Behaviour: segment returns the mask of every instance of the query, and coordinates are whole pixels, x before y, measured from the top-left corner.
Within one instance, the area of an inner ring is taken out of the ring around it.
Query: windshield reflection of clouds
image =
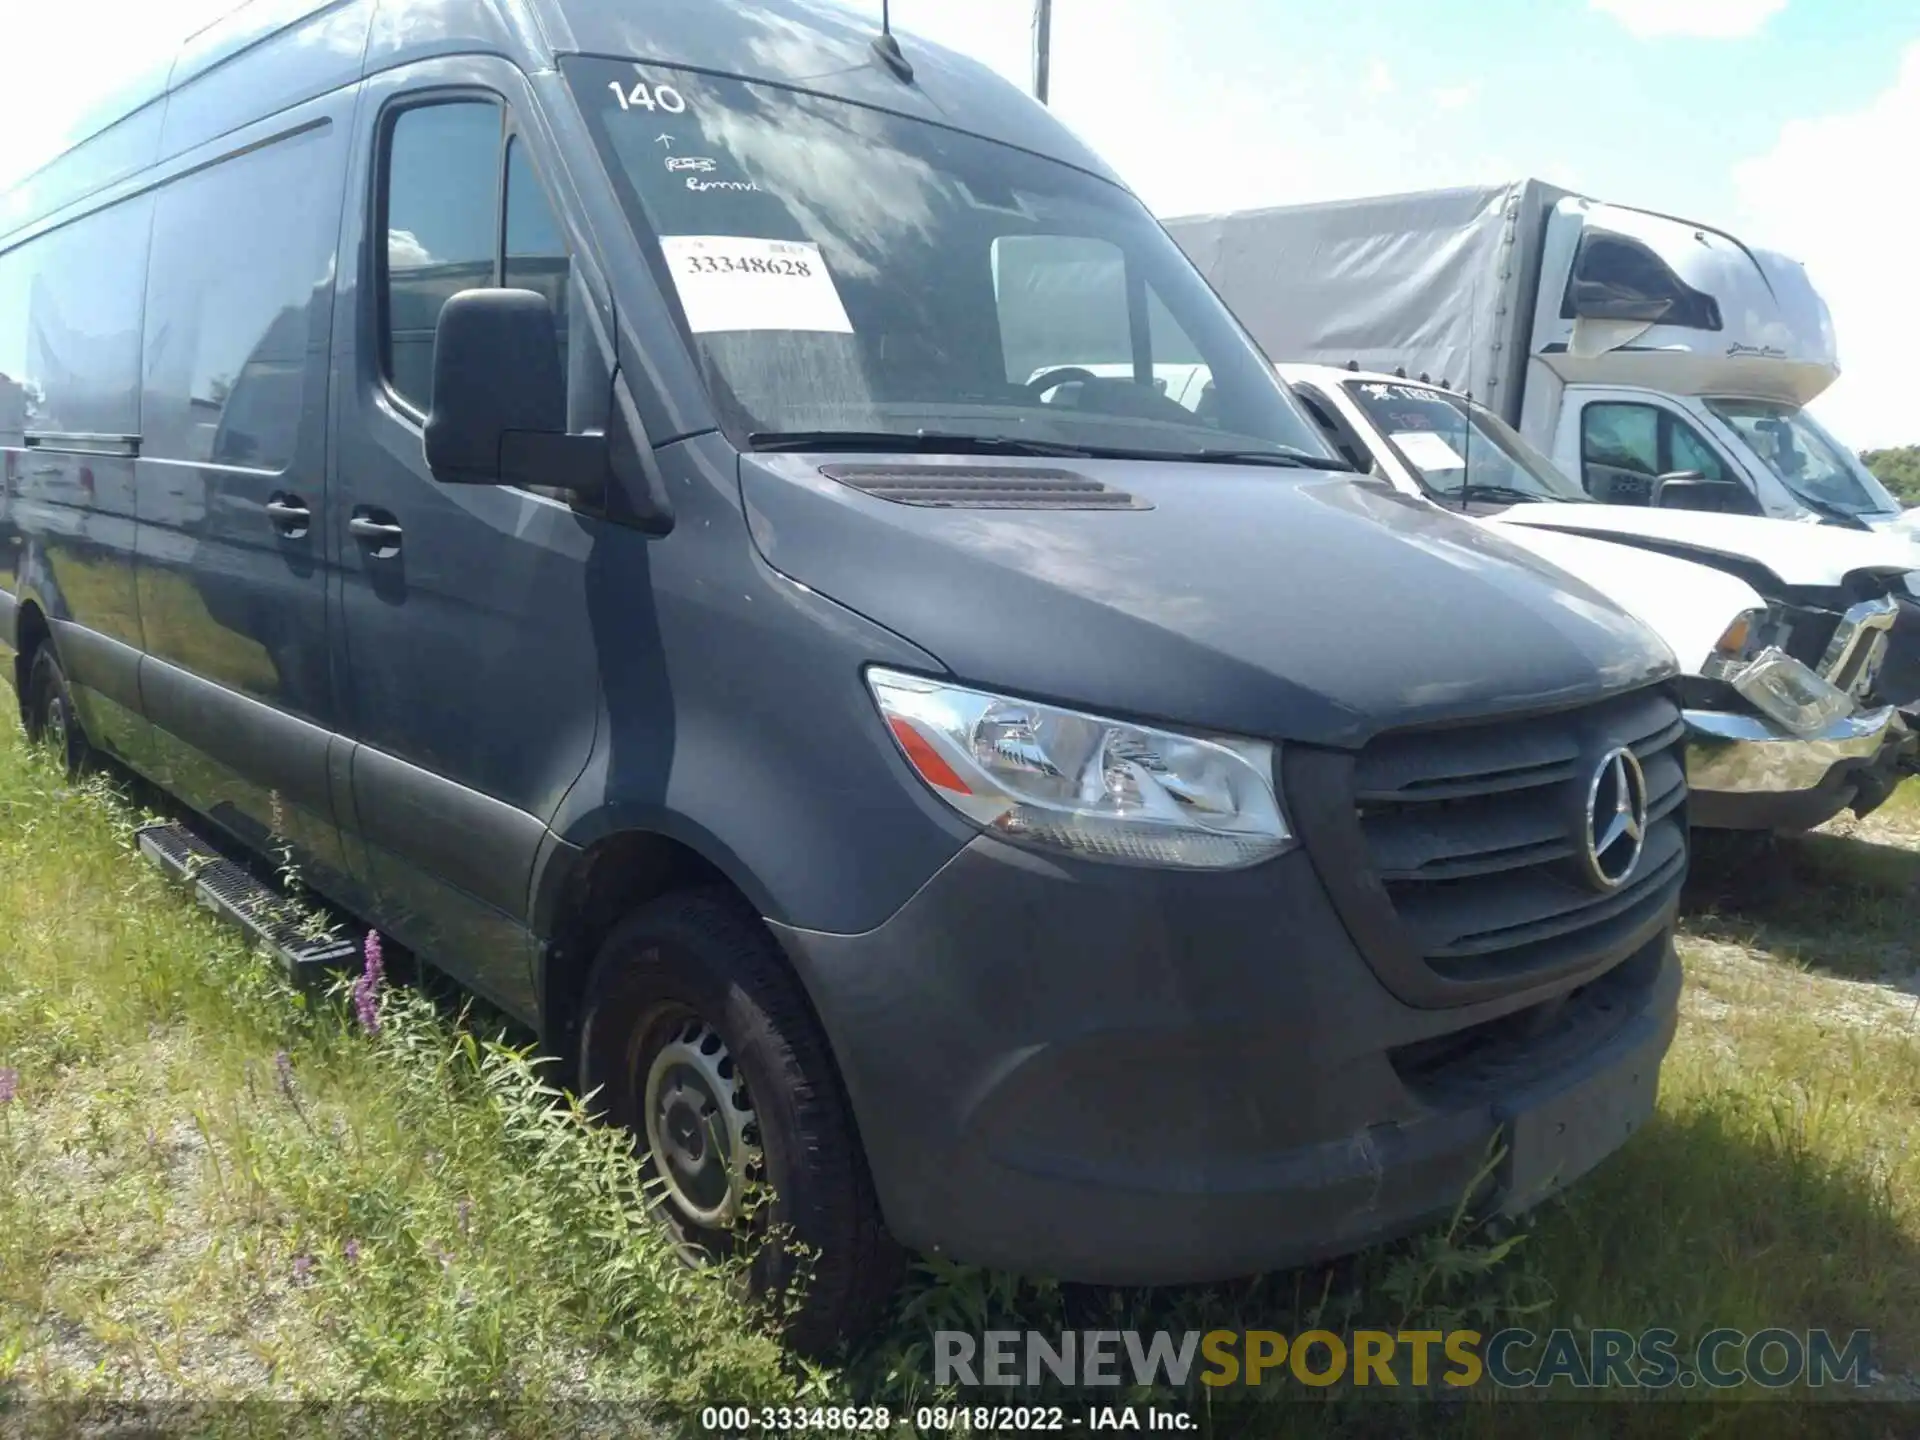
[[[694,116],[705,138],[738,161],[746,174],[781,201],[809,236],[836,242],[835,262],[851,279],[877,277],[887,251],[911,236],[931,241],[934,194],[951,202],[957,198],[953,183],[927,164],[888,145],[879,114],[843,104],[826,114],[819,106],[787,98],[778,115],[756,94],[751,109],[709,108]],[[832,208],[816,203],[825,196]]]

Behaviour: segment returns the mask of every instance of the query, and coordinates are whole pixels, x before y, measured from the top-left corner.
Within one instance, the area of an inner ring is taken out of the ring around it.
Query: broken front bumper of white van
[[[1733,625],[1701,671],[1704,684],[1685,713],[1692,824],[1706,828],[1792,830],[1817,827],[1849,808],[1862,817],[1879,806],[1905,774],[1920,771],[1920,740],[1896,706],[1864,702],[1885,652],[1892,607],[1871,601],[1848,610],[1817,668],[1802,663],[1766,641],[1764,612],[1751,612]]]
[[[1691,824],[1705,829],[1802,830],[1822,825],[1848,807],[1863,815],[1876,808],[1914,765],[1916,738],[1892,705],[1840,717],[1810,733],[1795,733],[1765,716],[1710,709],[1685,710]]]

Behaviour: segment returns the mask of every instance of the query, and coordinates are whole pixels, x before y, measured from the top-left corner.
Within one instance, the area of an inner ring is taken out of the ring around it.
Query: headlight
[[[1248,867],[1279,853],[1293,842],[1274,790],[1274,747],[1259,741],[1189,736],[872,668],[866,675],[879,709],[912,769],[945,801],[984,829],[1004,839],[1110,862],[1197,869]]]
[[[1814,734],[1856,709],[1854,699],[1807,666],[1775,646],[1760,643],[1767,626],[1768,612],[1759,610],[1742,613],[1728,628],[1701,669],[1706,677],[1723,680],[1769,717],[1796,734]]]

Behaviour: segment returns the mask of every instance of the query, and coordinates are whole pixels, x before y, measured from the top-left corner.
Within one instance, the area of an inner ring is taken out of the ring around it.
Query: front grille
[[[1665,688],[1645,690],[1575,710],[1467,727],[1390,733],[1375,740],[1349,762],[1343,806],[1332,792],[1333,770],[1308,768],[1305,838],[1350,929],[1391,988],[1417,1004],[1464,1003],[1594,967],[1625,954],[1665,922],[1684,879],[1687,860],[1683,721],[1673,696]],[[1632,749],[1645,774],[1649,815],[1642,852],[1626,883],[1611,891],[1598,888],[1585,873],[1587,799],[1600,759],[1618,746]]]

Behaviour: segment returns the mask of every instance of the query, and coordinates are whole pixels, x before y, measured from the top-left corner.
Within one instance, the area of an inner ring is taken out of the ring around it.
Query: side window
[[[1685,420],[1668,413],[1663,416],[1668,432],[1668,456],[1662,473],[1681,471],[1697,471],[1706,479],[1719,481],[1728,478],[1719,455],[1709,443]]]
[[[537,291],[549,299],[555,314],[563,371],[567,354],[570,259],[564,240],[548,199],[528,157],[524,142],[517,137],[509,140],[506,169],[503,286]]]
[[[7,443],[15,443],[14,422],[27,431],[127,435],[139,432],[140,334],[151,199],[143,196],[126,200],[45,233],[6,253],[0,273],[0,365],[13,398],[7,401]]]
[[[440,310],[454,293],[495,284],[499,243],[502,113],[491,102],[459,101],[418,106],[402,111],[390,126],[385,169],[385,258],[382,306],[385,374],[400,397],[423,412],[430,408],[433,341]]]
[[[1356,470],[1364,473],[1371,471],[1373,462],[1358,442],[1339,421],[1334,407],[1328,399],[1312,386],[1296,383],[1290,387],[1310,417],[1341,456]]]
[[[1622,403],[1596,403],[1585,406],[1581,420],[1582,482],[1593,498],[1614,503],[1650,503],[1653,482],[1661,472],[1661,412],[1653,406]]]
[[[28,308],[32,278],[30,245],[0,254],[0,447],[20,447],[29,424],[26,353]],[[9,466],[15,462],[8,456]]]
[[[158,192],[150,260],[143,365],[143,455],[199,463],[281,471],[293,460],[304,406],[314,302],[328,275],[339,193],[314,182],[334,137],[323,129],[312,130],[177,179]]]

